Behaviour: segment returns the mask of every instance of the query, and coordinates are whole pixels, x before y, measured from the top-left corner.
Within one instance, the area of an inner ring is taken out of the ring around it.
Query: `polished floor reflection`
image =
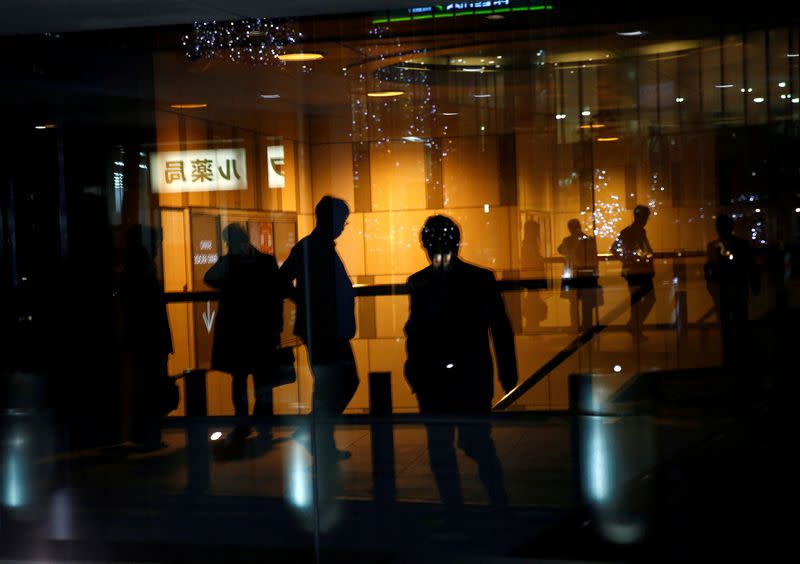
[[[553,557],[669,559],[688,549],[698,556],[720,549],[714,544],[727,527],[751,527],[720,510],[733,503],[744,513],[768,499],[754,500],[754,487],[767,494],[782,483],[786,470],[769,468],[770,457],[787,455],[782,404],[762,399],[737,400],[723,374],[716,371],[665,377],[656,385],[622,385],[610,375],[587,396],[575,392],[574,415],[496,415],[492,429],[510,498],[508,509],[491,508],[473,461],[459,453],[458,462],[466,507],[463,531],[448,528],[428,461],[426,433],[422,422],[395,416],[389,468],[376,457],[376,427],[351,416],[337,426],[336,441],[353,455],[326,472],[316,465],[305,444],[292,438],[306,419],[296,418],[275,427],[273,440],[264,442],[254,435],[236,452],[218,448],[220,442],[207,439],[192,446],[192,436],[215,437],[233,430],[231,422],[208,420],[176,423],[162,431],[168,448],[144,453],[127,444],[27,459],[26,475],[20,474],[21,441],[5,440],[4,492],[27,483],[26,498],[5,498],[0,533],[4,540],[3,554],[57,558],[70,546],[73,554],[108,555],[108,561],[135,557],[173,561],[231,561],[286,552],[297,561],[371,561],[392,553],[392,561],[421,560],[443,551],[454,557]],[[18,423],[14,429],[16,439],[34,438],[33,427]],[[395,492],[389,499],[376,490],[388,476]],[[699,533],[700,520],[713,514],[715,522]],[[774,474],[776,484],[752,485]],[[764,524],[751,526],[754,535]],[[741,467],[725,466],[735,460]]]

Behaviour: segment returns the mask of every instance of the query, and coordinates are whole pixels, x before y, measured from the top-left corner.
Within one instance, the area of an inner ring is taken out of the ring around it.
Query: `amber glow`
[[[602,142],[611,142],[616,141],[620,138],[616,137],[600,137],[602,138],[597,138],[597,141]]]
[[[277,55],[278,59],[285,62],[303,62],[319,60],[323,59],[324,55],[320,53],[304,53],[288,53]]]
[[[593,129],[604,128],[606,124],[585,124],[580,126],[581,129]]]
[[[205,108],[209,105],[205,103],[187,103],[183,104],[171,104],[170,107],[174,109],[200,109]]]
[[[378,91],[374,92],[370,92],[366,95],[369,97],[394,97],[403,95],[405,93],[402,91]]]

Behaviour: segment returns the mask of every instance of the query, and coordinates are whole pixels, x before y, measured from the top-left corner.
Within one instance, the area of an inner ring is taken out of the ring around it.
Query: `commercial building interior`
[[[7,53],[1,97],[8,114],[0,164],[4,403],[0,558],[107,561],[425,561],[443,556],[466,562],[546,558],[589,561],[668,560],[736,553],[732,535],[741,535],[743,547],[776,549],[789,538],[776,510],[796,462],[789,452],[792,348],[798,304],[800,33],[795,14],[693,14],[540,0],[502,0],[407,7],[387,4],[319,15],[256,12],[148,26],[57,28],[0,36]],[[356,335],[352,342],[360,385],[336,427],[336,439],[352,454],[327,478],[292,433],[316,422],[309,415],[314,382],[304,344],[293,333],[295,306],[286,299],[281,343],[295,349],[297,380],[274,389],[275,437],[266,449],[251,441],[238,457],[220,457],[215,442],[235,425],[230,374],[210,369],[219,295],[202,278],[228,249],[221,234],[230,223],[243,225],[253,246],[282,263],[315,225],[314,207],[326,194],[346,201],[351,214],[336,247],[355,290]],[[485,495],[475,461],[458,454],[469,533],[463,537],[441,534],[442,503],[428,461],[424,419],[404,375],[409,276],[430,264],[419,237],[428,216],[447,215],[461,228],[460,258],[494,272],[513,331],[520,384],[508,393],[496,379],[491,423],[511,506],[497,512]],[[137,225],[153,226],[162,233],[156,263],[167,304],[173,349],[167,369],[179,386],[178,406],[161,420],[164,450],[140,453],[130,446],[135,381],[120,322],[119,280],[126,258],[126,231]],[[725,213],[752,249],[754,286],[746,299],[746,337],[728,345],[707,272],[710,245],[719,238],[714,222]],[[655,306],[644,321],[644,339],[631,339],[630,291],[611,247],[638,205],[648,206]],[[589,310],[561,280],[570,276],[559,248],[573,218],[597,243],[599,297]]]

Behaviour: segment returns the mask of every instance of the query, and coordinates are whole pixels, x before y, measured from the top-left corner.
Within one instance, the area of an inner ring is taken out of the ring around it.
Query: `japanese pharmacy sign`
[[[268,185],[270,189],[285,188],[284,160],[284,149],[283,145],[267,146],[267,159]]]
[[[227,148],[202,150],[159,152],[150,153],[151,188],[154,193],[173,193],[242,190],[247,189],[246,153],[245,148]]]

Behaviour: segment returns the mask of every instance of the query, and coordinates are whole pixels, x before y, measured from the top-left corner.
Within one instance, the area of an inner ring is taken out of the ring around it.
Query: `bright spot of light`
[[[592,418],[590,421],[590,429],[588,451],[589,458],[587,468],[589,474],[587,482],[587,489],[590,496],[596,501],[603,501],[610,495],[610,470],[606,451],[607,447],[604,435],[604,426],[601,418]]]
[[[296,508],[305,509],[310,507],[312,499],[312,489],[311,478],[306,468],[308,462],[301,445],[293,442],[291,445],[287,470],[288,476],[288,498],[291,504]]]
[[[617,364],[613,366],[613,371],[616,373],[620,373],[622,370],[622,366],[618,364]]]
[[[581,112],[581,114],[582,116],[587,117],[591,115],[591,111],[589,110],[585,110]]]
[[[484,213],[486,213],[488,214],[490,210],[490,206],[487,202],[483,207]]]
[[[755,103],[763,103],[765,99],[762,97],[757,97],[753,99],[754,104]]]
[[[781,82],[777,85],[782,88],[786,86],[786,82]]]
[[[454,367],[454,364],[452,363],[448,363],[446,366],[446,368],[450,369]]]
[[[215,441],[219,440],[222,436],[222,433],[218,431],[215,432],[210,435],[210,440]]]

